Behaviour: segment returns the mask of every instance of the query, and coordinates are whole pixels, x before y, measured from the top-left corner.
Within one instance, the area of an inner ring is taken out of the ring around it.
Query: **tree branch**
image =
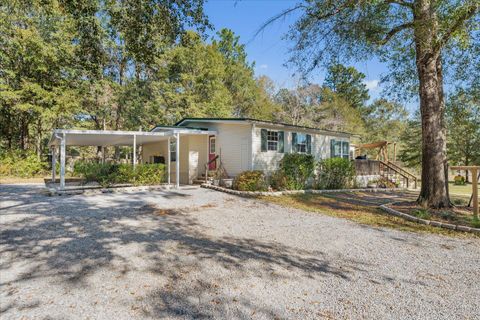
[[[413,22],[408,22],[397,26],[393,28],[387,33],[383,39],[378,42],[379,45],[384,45],[388,43],[395,35],[404,30],[409,28],[413,28],[414,24]]]
[[[449,29],[444,33],[436,44],[434,48],[434,52],[438,52],[448,41],[451,37],[465,22],[471,18],[477,13],[478,13],[480,9],[480,5],[477,1],[475,3],[469,6],[457,19]]]
[[[287,9],[276,15],[270,18],[264,23],[263,23],[255,33],[253,37],[254,38],[264,30],[267,26],[280,19],[285,17],[291,13],[297,10],[302,8],[306,8],[304,5],[300,4],[297,5],[291,8]]]

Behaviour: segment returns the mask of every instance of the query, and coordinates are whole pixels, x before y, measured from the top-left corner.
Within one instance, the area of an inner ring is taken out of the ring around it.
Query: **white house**
[[[178,122],[172,127],[157,126],[151,132],[159,132],[169,131],[179,128],[195,131],[213,132],[207,135],[187,134],[180,137],[180,156],[175,155],[176,141],[171,139],[170,156],[171,161],[180,161],[180,184],[191,184],[193,180],[205,173],[205,165],[216,156],[220,156],[221,161],[229,176],[235,176],[246,170],[262,170],[268,173],[276,170],[284,154],[294,152],[312,154],[317,159],[323,159],[331,157],[349,157],[349,143],[350,137],[349,133],[331,131],[246,118],[185,118]],[[143,144],[142,163],[150,162],[166,161],[168,148],[164,142]],[[176,175],[176,165],[171,172],[172,178]],[[214,169],[215,163],[210,163],[210,169]]]
[[[57,149],[60,148],[60,188],[65,187],[65,148],[70,145],[85,146],[133,146],[133,165],[140,163],[165,163],[169,172],[169,181],[177,184],[191,184],[206,171],[206,165],[211,170],[215,169],[216,162],[211,160],[218,156],[228,175],[235,176],[246,170],[263,170],[268,174],[276,169],[284,154],[294,152],[312,154],[317,160],[333,157],[349,158],[351,134],[314,128],[246,118],[185,118],[171,126],[157,126],[149,132],[137,131],[66,130],[55,130],[49,144],[52,149],[52,161],[55,168]],[[51,176],[55,181],[55,172]]]

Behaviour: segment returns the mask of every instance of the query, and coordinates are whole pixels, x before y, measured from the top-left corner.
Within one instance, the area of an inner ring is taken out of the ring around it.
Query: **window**
[[[215,137],[210,137],[210,146],[209,153],[211,154],[215,154],[216,150],[216,141]]]
[[[349,154],[349,142],[347,141],[343,141],[331,140],[331,157],[340,157],[344,158],[349,159],[350,155]]]
[[[171,162],[175,162],[176,160],[176,142],[177,141],[174,140],[170,141],[170,160]]]
[[[301,134],[297,133],[296,150],[296,152],[301,153],[306,153],[307,151],[307,139],[306,134]]]
[[[272,151],[277,151],[278,143],[278,132],[276,131],[267,131],[267,150]]]
[[[292,133],[292,148],[293,152],[302,153],[306,153],[311,154],[311,135],[302,133]]]
[[[272,151],[276,151],[282,153],[284,152],[284,132],[282,131],[276,131],[264,129],[261,129],[261,151],[263,152]]]

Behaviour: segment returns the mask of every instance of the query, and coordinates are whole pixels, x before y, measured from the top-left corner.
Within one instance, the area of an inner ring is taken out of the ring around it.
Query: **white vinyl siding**
[[[330,140],[349,141],[348,137],[341,137],[329,136],[317,133],[313,130],[303,130],[299,128],[292,128],[292,129],[283,127],[280,129],[267,126],[261,126],[256,124],[252,134],[253,166],[253,170],[263,170],[270,173],[277,169],[280,161],[283,157],[284,153],[274,152],[261,152],[261,129],[274,130],[280,130],[284,131],[284,149],[285,153],[293,153],[292,142],[292,133],[303,134],[311,134],[311,153],[315,158],[317,160],[325,159],[330,157]]]
[[[235,176],[244,171],[251,169],[251,136],[252,126],[249,122],[241,123],[226,123],[204,122],[195,122],[191,121],[188,126],[202,127],[217,132],[215,143],[216,154],[221,156],[221,160],[229,176]],[[241,154],[247,150],[247,156]],[[207,146],[204,150],[208,150]]]

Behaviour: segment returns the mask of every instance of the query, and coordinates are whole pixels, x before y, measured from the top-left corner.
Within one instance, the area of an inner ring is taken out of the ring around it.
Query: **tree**
[[[76,77],[75,72],[76,65],[73,57],[74,43],[74,34],[71,27],[73,22],[69,17],[64,17],[61,10],[56,5],[44,6],[36,2],[23,8],[16,2],[2,4],[0,8],[0,106],[2,117],[2,141],[5,136],[7,148],[11,148],[16,142],[21,150],[34,149],[39,160],[43,151],[46,130],[70,116],[77,110],[77,97],[74,90]]]
[[[456,66],[457,60],[451,57],[466,56],[479,46],[478,35],[475,31],[480,19],[479,15],[480,3],[476,0],[453,1],[447,0],[392,0],[362,1],[344,0],[340,1],[312,0],[303,2],[269,20],[266,24],[298,9],[302,13],[287,37],[294,42],[292,60],[301,70],[307,72],[319,66],[322,62],[360,60],[377,55],[390,65],[391,74],[387,79],[396,86],[394,90],[417,88],[420,105],[422,129],[422,184],[418,202],[436,208],[450,206],[447,188],[446,130],[444,116],[445,110],[443,80],[445,76],[444,67],[449,65]],[[449,58],[449,64],[442,63]]]
[[[347,67],[341,64],[336,63],[329,66],[327,75],[323,85],[330,89],[346,101],[351,104],[354,108],[361,109],[370,98],[367,87],[363,82],[365,75],[357,70],[353,67]]]
[[[451,97],[448,102],[447,107],[448,135],[448,153],[449,161],[456,165],[475,165],[480,163],[480,97],[474,89],[468,90],[460,90]],[[466,173],[466,181],[468,181],[468,170]]]
[[[407,120],[406,127],[400,136],[401,147],[399,151],[399,158],[403,164],[410,168],[419,169],[422,163],[422,150],[421,146],[422,140],[422,128],[421,124],[420,115],[417,111],[413,117],[413,118]]]
[[[167,122],[175,122],[184,117],[229,117],[233,112],[232,97],[224,81],[226,76],[223,56],[215,46],[205,44],[197,33],[188,30],[182,37],[179,45],[168,51],[156,60],[156,76],[153,85],[165,107],[165,112],[168,116]]]
[[[277,120],[296,125],[301,125],[320,128],[329,130],[351,132],[357,134],[364,134],[364,124],[360,111],[355,108],[348,102],[328,88],[313,84],[309,84],[290,89],[281,88],[275,96],[275,100],[282,109],[278,114]]]
[[[405,129],[408,113],[404,107],[404,106],[396,102],[385,100],[387,99],[377,99],[371,104],[365,107],[364,108],[363,116],[366,128],[365,136],[365,140],[370,142],[374,141],[385,140],[395,142],[399,141]]]

